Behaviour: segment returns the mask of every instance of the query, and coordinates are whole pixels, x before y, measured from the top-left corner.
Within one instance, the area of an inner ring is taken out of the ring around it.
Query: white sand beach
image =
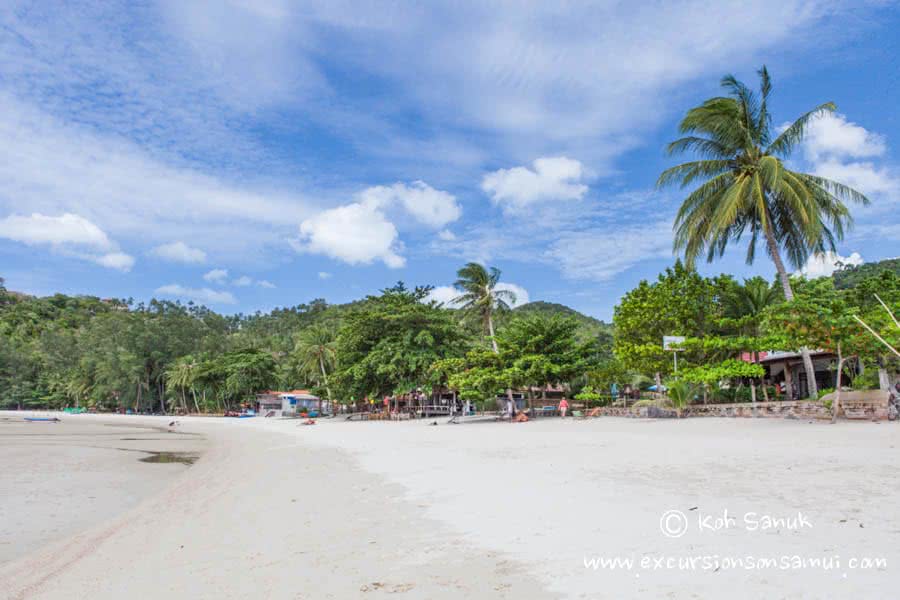
[[[313,427],[298,427],[294,420],[181,418],[180,432],[202,434],[209,444],[200,459],[131,506],[33,550],[14,537],[19,557],[0,566],[0,588],[3,598],[539,598],[721,598],[894,598],[900,582],[900,488],[896,471],[898,427],[887,423],[816,423],[757,419],[640,420],[604,418],[588,421],[550,419],[524,424],[493,423],[431,426],[426,421],[365,423],[323,420]],[[77,415],[63,419],[89,423],[161,424],[162,418]],[[586,557],[633,559],[631,568],[585,568]],[[39,505],[54,497],[47,488],[31,498]],[[661,532],[661,516],[677,510],[666,522],[669,536]],[[683,512],[687,528],[679,538],[679,518]],[[69,475],[51,471],[47,479],[60,480]],[[859,558],[879,559],[866,569]],[[773,528],[762,530],[767,517],[774,519]]]

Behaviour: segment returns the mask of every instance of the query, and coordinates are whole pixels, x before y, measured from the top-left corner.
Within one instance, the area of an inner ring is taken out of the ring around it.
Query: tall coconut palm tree
[[[708,262],[722,256],[730,242],[738,242],[744,233],[750,235],[746,258],[748,264],[754,261],[757,241],[764,240],[767,253],[774,263],[787,300],[793,300],[790,278],[782,259],[783,252],[792,265],[799,268],[811,254],[833,249],[852,221],[845,200],[867,205],[868,198],[846,185],[814,175],[788,169],[782,162],[802,140],[811,120],[837,109],[833,103],[822,104],[803,115],[781,132],[773,131],[768,105],[772,84],[765,66],[759,72],[760,88],[758,95],[730,74],[721,81],[728,96],[712,98],[687,112],[678,129],[686,136],[672,142],[668,147],[669,154],[692,152],[700,158],[665,170],[657,180],[660,187],[678,182],[683,189],[700,182],[682,203],[675,221],[675,250],[683,253],[687,264],[692,266],[699,255],[705,254]],[[802,350],[810,395],[817,395],[813,366],[808,349]]]
[[[451,301],[466,313],[477,317],[481,322],[483,327],[490,339],[494,353],[499,353],[494,331],[493,316],[498,311],[509,310],[509,303],[515,303],[516,297],[514,293],[508,290],[496,289],[501,273],[499,269],[492,267],[488,270],[481,264],[470,262],[457,271],[458,278],[454,285],[462,293]]]
[[[303,330],[298,337],[294,352],[302,370],[317,379],[321,378],[322,384],[325,388],[332,411],[334,410],[333,400],[328,380],[328,371],[333,367],[336,354],[335,343],[335,333],[333,329],[322,323],[316,323]],[[318,406],[321,413],[321,399]]]

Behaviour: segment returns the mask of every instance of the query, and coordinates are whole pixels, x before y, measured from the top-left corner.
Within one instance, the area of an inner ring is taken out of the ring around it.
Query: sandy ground
[[[900,587],[900,482],[897,472],[897,424],[819,423],[744,419],[540,421],[522,425],[498,423],[429,426],[427,422],[377,423],[320,422],[315,427],[298,427],[295,422],[264,420],[183,419],[182,432],[204,434],[210,447],[195,465],[171,479],[168,487],[121,514],[0,567],[0,593],[9,598],[462,598],[897,598]],[[600,562],[584,564],[601,558],[618,561],[616,569]],[[95,417],[77,416],[85,422],[103,422]]]
[[[186,458],[199,455],[205,446],[205,440],[200,436],[139,426],[125,422],[110,424],[65,418],[61,423],[25,423],[21,415],[0,417],[0,456],[3,462],[0,480],[0,564],[25,555],[50,541],[62,538],[106,521],[109,517],[136,506],[141,500],[164,489],[176,475],[188,468],[183,462],[149,463],[141,460],[159,456],[156,452],[178,452]]]

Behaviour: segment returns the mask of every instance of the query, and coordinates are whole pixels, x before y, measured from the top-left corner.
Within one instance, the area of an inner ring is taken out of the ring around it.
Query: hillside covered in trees
[[[841,289],[846,289],[858,286],[861,282],[870,277],[877,276],[885,271],[889,271],[896,275],[900,276],[900,258],[895,258],[869,263],[864,263],[860,265],[848,265],[838,270],[832,275],[836,288]]]

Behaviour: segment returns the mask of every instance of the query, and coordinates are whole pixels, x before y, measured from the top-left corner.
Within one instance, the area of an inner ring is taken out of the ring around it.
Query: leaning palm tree
[[[457,271],[458,278],[454,286],[462,293],[451,301],[467,314],[475,316],[480,320],[484,329],[490,338],[494,353],[499,353],[494,331],[493,316],[498,311],[510,310],[509,303],[515,303],[516,297],[514,293],[508,290],[496,289],[501,273],[499,269],[492,267],[488,270],[481,264],[470,262]]]
[[[774,137],[768,103],[772,87],[767,69],[760,69],[760,93],[755,93],[732,76],[723,77],[722,86],[729,96],[713,98],[690,110],[680,123],[679,130],[684,136],[668,145],[669,154],[693,152],[700,158],[668,169],[659,176],[658,186],[679,183],[682,188],[701,183],[682,203],[675,221],[675,250],[683,253],[687,264],[692,266],[699,255],[705,254],[708,262],[722,256],[730,242],[738,242],[744,233],[750,235],[746,258],[749,265],[754,260],[757,241],[763,238],[768,255],[774,261],[787,301],[793,300],[790,277],[781,258],[784,252],[792,265],[799,268],[811,254],[835,249],[835,240],[840,240],[852,221],[844,201],[849,200],[863,204],[869,203],[864,195],[845,185],[811,174],[790,170],[782,162],[802,140],[811,120],[836,109],[833,103],[822,104],[802,116]],[[817,390],[812,363],[808,349],[802,350],[810,394],[815,397]]]
[[[335,333],[333,329],[322,323],[317,323],[303,330],[298,337],[294,352],[302,370],[316,379],[320,377],[322,384],[325,388],[332,411],[334,411],[333,399],[328,381],[328,370],[333,367],[336,355],[335,342]],[[321,414],[321,399],[318,407]]]

